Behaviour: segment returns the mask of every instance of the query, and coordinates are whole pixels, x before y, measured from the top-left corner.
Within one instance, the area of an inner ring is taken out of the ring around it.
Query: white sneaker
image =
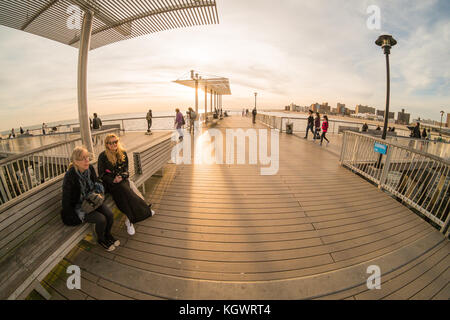
[[[156,214],[154,210],[151,209],[151,216],[154,216]]]
[[[134,235],[135,233],[135,229],[133,225],[129,220],[128,217],[125,222],[126,228],[127,226],[127,231],[129,235]]]

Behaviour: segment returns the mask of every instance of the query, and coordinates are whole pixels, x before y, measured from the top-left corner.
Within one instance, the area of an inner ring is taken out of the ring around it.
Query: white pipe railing
[[[70,157],[73,149],[82,144],[81,138],[79,137],[66,141],[60,142],[45,146],[0,160],[0,205],[5,203],[27,192],[41,184],[65,173],[70,162]],[[92,136],[95,154],[98,154],[104,150],[104,140],[107,134],[112,133],[120,134],[119,128],[93,133]]]
[[[417,210],[440,227],[441,232],[446,233],[449,224],[450,178],[450,162],[446,159],[390,141],[363,134],[345,131],[340,160],[341,164],[377,184],[379,188],[383,189],[400,199],[404,203]],[[380,153],[374,151],[375,142],[387,146],[386,154],[380,159]]]

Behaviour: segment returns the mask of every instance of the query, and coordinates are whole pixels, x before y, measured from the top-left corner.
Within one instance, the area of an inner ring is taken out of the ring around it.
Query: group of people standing
[[[90,163],[91,155],[85,147],[79,146],[74,149],[71,156],[71,162],[63,180],[62,210],[61,215],[64,224],[71,226],[79,225],[86,222],[95,224],[95,231],[98,243],[109,252],[121,244],[111,233],[114,220],[112,210],[102,201],[93,211],[87,212],[85,203],[93,203],[92,196],[98,198],[106,192],[110,193],[120,211],[126,215],[125,224],[129,235],[135,234],[134,224],[152,216],[156,213],[151,209],[151,204],[147,204],[143,198],[137,194],[137,190],[129,179],[128,166],[128,155],[115,134],[108,134],[105,139],[105,150],[98,156],[98,177],[94,168]]]
[[[184,136],[183,127],[188,124],[188,127],[189,133],[194,133],[196,122],[198,119],[198,115],[196,111],[194,111],[192,107],[189,107],[187,112],[186,113],[186,119],[181,112],[179,108],[175,109],[176,114],[174,124],[175,128],[177,131],[179,135],[179,140],[182,141]],[[187,118],[188,123],[185,123]]]
[[[316,112],[316,116],[314,118],[314,112],[311,110],[309,110],[309,114],[306,131],[306,135],[305,135],[304,139],[307,139],[309,131],[311,131],[313,135],[313,143],[316,140],[320,139],[320,143],[321,147],[324,139],[327,141],[327,145],[330,141],[327,139],[326,135],[329,126],[328,123],[328,119],[327,115],[324,115],[323,118],[322,125],[321,123],[320,116],[319,112]]]

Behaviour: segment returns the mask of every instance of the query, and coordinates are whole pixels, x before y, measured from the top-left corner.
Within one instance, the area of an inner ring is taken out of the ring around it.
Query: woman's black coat
[[[100,178],[103,181],[106,191],[112,195],[115,202],[120,211],[124,213],[127,216],[131,223],[135,223],[144,220],[151,216],[151,212],[148,204],[143,200],[131,189],[129,179],[124,179],[119,183],[115,183],[113,182],[116,176],[124,173],[128,173],[128,158],[125,152],[125,161],[121,163],[112,164],[108,159],[104,151],[99,155],[98,162],[98,170]]]
[[[74,166],[72,166],[66,173],[64,177],[63,184],[62,207],[61,215],[64,225],[74,226],[82,224],[82,222],[79,218],[75,210],[75,208],[80,199],[81,192],[81,188],[79,179],[78,175]],[[90,177],[93,182],[100,182],[98,178],[94,168],[91,164],[89,167],[90,173]]]

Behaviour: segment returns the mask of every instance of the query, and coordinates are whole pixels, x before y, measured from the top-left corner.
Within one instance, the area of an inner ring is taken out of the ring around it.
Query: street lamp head
[[[376,45],[381,46],[384,51],[385,54],[389,54],[390,52],[391,47],[395,46],[397,43],[397,41],[390,35],[382,35],[375,41]]]

